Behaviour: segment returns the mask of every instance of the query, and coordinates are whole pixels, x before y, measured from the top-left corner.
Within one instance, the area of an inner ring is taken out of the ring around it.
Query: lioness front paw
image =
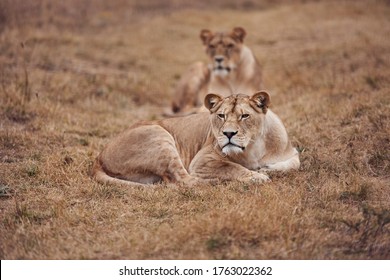
[[[257,173],[258,175],[256,179],[261,181],[262,183],[267,182],[271,180],[268,176],[267,174],[261,173]]]
[[[193,187],[197,185],[201,182],[198,178],[194,177],[191,177],[187,178],[187,179],[183,181],[183,184],[190,187]]]
[[[262,183],[270,181],[270,180],[269,176],[263,173],[259,173],[255,172],[252,176],[251,181],[258,183]]]

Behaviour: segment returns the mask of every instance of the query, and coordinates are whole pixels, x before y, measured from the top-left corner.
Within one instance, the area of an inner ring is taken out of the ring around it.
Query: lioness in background
[[[137,123],[109,143],[96,160],[92,172],[93,176],[102,183],[113,183],[133,186],[163,182],[183,183],[187,185],[217,180],[230,180],[262,182],[268,180],[268,176],[261,171],[274,170],[286,171],[299,168],[300,162],[297,150],[291,146],[285,128],[280,120],[268,107],[270,100],[269,95],[265,92],[257,92],[253,96],[241,95],[233,95],[225,98],[215,94],[208,94],[205,99],[204,104],[210,113],[205,112],[184,117],[180,117],[155,121]]]
[[[207,93],[213,92],[217,92],[225,97],[235,93],[246,92],[258,92],[261,88],[261,81],[262,77],[259,63],[249,48],[243,44],[246,32],[242,27],[236,27],[230,32],[218,32],[214,33],[208,30],[202,30],[200,36],[209,59],[209,65],[200,62],[194,63],[182,77],[175,91],[172,105],[171,112],[166,112],[167,115],[183,115],[198,112],[197,108],[201,106]]]

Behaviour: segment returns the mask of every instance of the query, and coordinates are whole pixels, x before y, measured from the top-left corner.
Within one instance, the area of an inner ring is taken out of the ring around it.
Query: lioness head
[[[227,155],[242,153],[263,131],[264,118],[271,99],[266,91],[256,92],[252,97],[242,94],[234,95],[224,98],[215,94],[208,94],[205,98],[205,106],[211,113],[211,123],[212,131],[222,152]]]
[[[212,70],[217,75],[224,76],[228,74],[237,67],[238,63],[240,59],[240,55],[244,38],[245,38],[246,32],[243,28],[239,27],[235,27],[231,32],[220,32],[214,33],[209,30],[205,29],[201,31],[200,36],[201,39],[206,48],[206,52],[211,60]]]

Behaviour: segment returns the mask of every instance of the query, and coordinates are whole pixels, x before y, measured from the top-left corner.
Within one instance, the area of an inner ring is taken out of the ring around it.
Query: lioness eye
[[[213,45],[209,45],[209,46],[210,49],[214,49],[216,47]]]
[[[220,119],[224,119],[225,117],[225,115],[223,114],[219,114],[217,115]]]
[[[233,48],[235,46],[232,44],[228,44],[227,47],[229,48]]]
[[[241,117],[241,119],[245,119],[249,118],[249,114],[242,114]]]

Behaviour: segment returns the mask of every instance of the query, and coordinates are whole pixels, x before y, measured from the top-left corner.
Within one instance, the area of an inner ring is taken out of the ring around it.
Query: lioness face
[[[235,27],[231,32],[227,33],[215,33],[215,34],[208,30],[202,30],[200,36],[203,42],[206,47],[206,51],[211,61],[210,65],[211,65],[213,73],[220,76],[226,76],[233,70],[237,67],[240,57],[242,46],[243,40],[246,34],[245,30],[240,27]]]
[[[212,131],[222,152],[227,155],[242,153],[250,143],[263,132],[263,127],[264,117],[267,111],[270,99],[268,93],[263,91],[254,94],[252,97],[245,95],[234,95],[224,98],[215,94],[208,94],[205,99],[205,106],[211,111],[211,123]]]

